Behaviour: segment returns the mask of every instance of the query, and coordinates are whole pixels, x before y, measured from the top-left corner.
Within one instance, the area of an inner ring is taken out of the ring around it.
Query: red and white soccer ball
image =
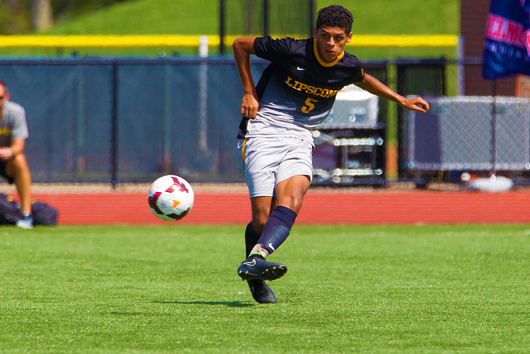
[[[188,214],[192,207],[194,202],[194,193],[189,183],[181,177],[174,175],[166,175],[154,181],[149,190],[148,199],[149,206],[154,215],[163,220],[168,221],[174,221],[182,219]]]

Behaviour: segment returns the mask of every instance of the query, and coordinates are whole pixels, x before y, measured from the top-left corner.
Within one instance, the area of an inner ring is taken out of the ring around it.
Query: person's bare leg
[[[257,233],[261,234],[264,226],[272,211],[276,205],[276,199],[273,197],[255,197],[251,199],[252,215],[252,226]]]
[[[6,171],[8,175],[13,176],[15,185],[21,201],[21,211],[31,213],[31,195],[30,191],[31,187],[31,176],[27,162],[24,154],[17,154],[13,159],[9,160],[6,165]]]
[[[27,162],[24,154],[17,154],[16,156],[6,162],[6,173],[10,176],[12,176],[21,202],[21,206],[22,218],[17,221],[16,225],[22,228],[29,229],[33,227],[33,219],[31,215],[31,196],[30,192],[31,184],[31,176]]]

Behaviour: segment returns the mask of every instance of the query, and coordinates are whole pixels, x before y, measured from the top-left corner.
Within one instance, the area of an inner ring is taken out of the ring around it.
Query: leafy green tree
[[[0,0],[0,34],[6,35],[18,34],[28,32],[31,28],[31,21],[30,12],[27,1],[23,0]]]
[[[131,1],[129,0],[50,0],[53,10],[53,15],[57,22],[63,22],[67,21],[72,18],[86,13],[93,12],[100,10],[104,8],[120,2]]]
[[[75,17],[91,12],[97,11],[114,4],[132,0],[0,0],[0,34],[5,35],[20,34],[27,33],[33,30],[42,30],[51,27],[54,22],[65,22]]]

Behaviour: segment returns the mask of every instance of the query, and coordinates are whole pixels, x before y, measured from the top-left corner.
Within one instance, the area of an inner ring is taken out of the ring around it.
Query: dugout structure
[[[282,37],[289,36],[295,38],[303,38],[312,37],[314,25],[314,0],[220,0],[220,45],[219,50],[222,55],[231,50],[231,46],[234,39],[243,36],[263,36]]]

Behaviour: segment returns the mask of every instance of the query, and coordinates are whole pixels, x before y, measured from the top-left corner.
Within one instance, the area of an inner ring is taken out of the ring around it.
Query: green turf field
[[[0,353],[351,353],[523,353],[530,347],[530,263],[530,225],[464,226],[321,226],[296,226],[286,243],[270,259],[287,263],[289,270],[285,277],[270,283],[280,301],[273,305],[259,305],[252,300],[245,283],[239,280],[236,271],[243,257],[243,227],[227,226],[176,226],[163,227],[38,227],[32,230],[19,230],[13,227],[0,227],[0,319]]]

